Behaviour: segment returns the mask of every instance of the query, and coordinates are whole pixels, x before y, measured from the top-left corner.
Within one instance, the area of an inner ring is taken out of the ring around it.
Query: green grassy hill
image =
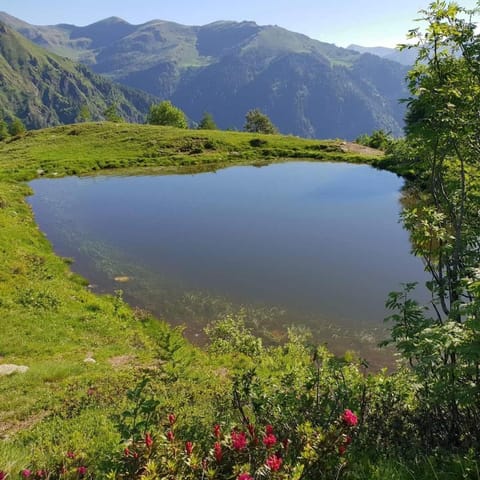
[[[153,96],[114,84],[109,80],[93,73],[86,67],[51,53],[32,43],[0,22],[0,114],[7,119],[17,116],[30,128],[39,128],[51,125],[75,122],[82,107],[86,107],[91,119],[103,119],[103,113],[109,104],[115,103],[121,116],[130,121],[143,122],[149,107],[156,100]]]

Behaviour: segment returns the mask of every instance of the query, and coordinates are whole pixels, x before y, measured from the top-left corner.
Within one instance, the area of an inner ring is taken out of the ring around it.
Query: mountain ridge
[[[407,66],[411,66],[415,63],[417,56],[418,52],[415,48],[409,49],[401,50],[397,48],[392,48],[380,46],[374,47],[367,47],[355,44],[351,44],[346,48],[356,51],[360,53],[365,54],[365,53],[375,55],[388,60],[397,62],[403,65]]]
[[[257,107],[269,115],[282,132],[309,137],[336,137],[350,139],[382,127],[396,135],[402,134],[404,107],[397,100],[406,96],[405,76],[407,69],[394,61],[369,59],[357,52],[319,41],[274,25],[261,26],[251,21],[238,22],[220,21],[201,26],[188,26],[161,20],[154,20],[133,26],[119,17],[111,17],[83,27],[67,25],[33,26],[21,21],[15,22],[19,32],[31,40],[56,53],[86,64],[96,72],[124,85],[139,89],[157,97],[170,100],[185,111],[192,120],[199,120],[205,110],[211,112],[220,128],[242,128],[246,111]],[[0,13],[0,18],[11,18]]]
[[[150,104],[157,100],[152,96],[114,83],[91,72],[85,65],[79,64],[50,52],[35,44],[0,22],[0,110],[4,118],[19,117],[30,128],[38,128],[66,123],[76,122],[82,108],[87,107],[90,117],[95,120],[103,119],[103,112],[110,104],[116,104],[119,112],[125,119],[134,122],[143,121]]]

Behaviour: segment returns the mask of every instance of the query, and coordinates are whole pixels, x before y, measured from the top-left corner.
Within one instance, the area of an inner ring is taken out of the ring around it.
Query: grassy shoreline
[[[180,169],[202,170],[242,164],[262,164],[285,160],[298,159],[326,160],[359,163],[380,164],[381,152],[338,140],[311,140],[290,136],[253,134],[238,132],[186,130],[148,125],[104,123],[89,123],[63,126],[28,132],[25,136],[12,138],[1,144],[0,180],[28,181],[41,175],[53,176],[78,175],[122,169],[161,169],[169,172]]]
[[[32,132],[0,144],[0,220],[2,227],[0,234],[0,255],[3,268],[0,282],[2,326],[0,345],[0,363],[24,364],[30,367],[29,374],[0,378],[0,394],[3,400],[0,410],[0,435],[16,429],[17,422],[21,423],[50,407],[55,398],[49,395],[63,382],[72,378],[88,379],[90,366],[82,361],[91,354],[98,362],[96,369],[107,375],[112,371],[107,359],[130,355],[139,366],[154,361],[148,351],[151,344],[150,335],[157,336],[160,323],[153,320],[138,322],[133,311],[126,305],[117,306],[115,298],[95,295],[86,290],[83,279],[72,273],[67,262],[55,255],[48,241],[39,230],[24,198],[32,192],[23,182],[42,176],[86,175],[90,174],[183,173],[235,165],[304,159],[373,163],[379,160],[378,152],[372,150],[369,155],[358,153],[343,153],[345,142],[305,140],[293,137],[257,135],[234,132],[179,130],[165,127],[102,123],[63,126]],[[29,392],[27,401],[18,394],[18,390]],[[144,345],[140,348],[134,347],[135,342]]]
[[[0,338],[0,364],[16,364],[30,367],[27,373],[0,377],[0,439],[15,438],[42,424],[45,418],[54,416],[93,385],[103,385],[108,392],[124,392],[141,371],[158,368],[159,352],[176,345],[190,356],[201,358],[203,354],[183,339],[180,329],[174,329],[144,312],[131,309],[120,297],[93,294],[86,287],[85,280],[71,271],[68,260],[56,256],[49,241],[40,231],[25,198],[32,192],[25,182],[43,176],[86,175],[90,174],[183,173],[242,164],[260,164],[297,159],[377,164],[382,158],[377,151],[348,152],[348,145],[341,141],[319,141],[280,136],[270,136],[218,131],[188,131],[164,127],[101,123],[64,126],[29,132],[24,136],[0,143],[0,311],[2,334]],[[25,461],[26,453],[15,450],[12,457],[19,456],[18,465]],[[7,455],[10,442],[0,442],[0,453]],[[105,399],[103,407],[107,412],[109,405]]]

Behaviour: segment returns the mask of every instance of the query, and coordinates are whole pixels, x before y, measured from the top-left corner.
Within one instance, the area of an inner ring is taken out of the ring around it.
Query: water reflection
[[[294,162],[261,167],[233,167],[216,172],[188,175],[43,179],[30,183],[36,193],[30,200],[38,222],[58,253],[75,259],[74,269],[84,275],[103,292],[122,287],[128,300],[164,316],[170,322],[188,324],[190,336],[200,335],[205,322],[228,309],[248,306],[260,329],[282,332],[287,324],[307,324],[318,337],[341,349],[376,344],[373,332],[382,328],[387,294],[402,282],[426,279],[421,261],[410,255],[408,235],[398,222],[401,179],[394,175],[363,166],[334,163]],[[128,277],[122,284],[118,277]]]

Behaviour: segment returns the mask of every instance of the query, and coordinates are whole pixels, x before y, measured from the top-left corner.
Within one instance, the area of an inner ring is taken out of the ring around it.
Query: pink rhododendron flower
[[[269,448],[273,447],[276,444],[277,440],[275,436],[271,433],[270,433],[263,438],[263,442],[266,447]]]
[[[145,444],[147,448],[151,448],[153,444],[153,440],[150,434],[151,433],[146,433],[145,438]]]
[[[187,455],[190,456],[192,454],[193,448],[193,443],[191,441],[187,441],[186,443],[185,441],[185,450]]]
[[[237,480],[254,480],[253,477],[250,476],[250,474],[246,473],[246,472],[241,474],[237,477]]]
[[[223,456],[221,444],[219,442],[215,442],[214,446],[214,450],[215,458],[218,463],[220,462]]]
[[[349,409],[347,409],[343,412],[342,417],[342,419],[345,425],[350,426],[352,427],[357,425],[358,421],[358,417]]]
[[[247,445],[247,440],[245,432],[240,432],[232,431],[231,436],[232,441],[232,445],[235,450],[243,450]]]
[[[269,457],[268,457],[266,461],[266,465],[273,471],[277,471],[280,469],[283,462],[282,458],[277,456],[278,455],[273,455]]]

